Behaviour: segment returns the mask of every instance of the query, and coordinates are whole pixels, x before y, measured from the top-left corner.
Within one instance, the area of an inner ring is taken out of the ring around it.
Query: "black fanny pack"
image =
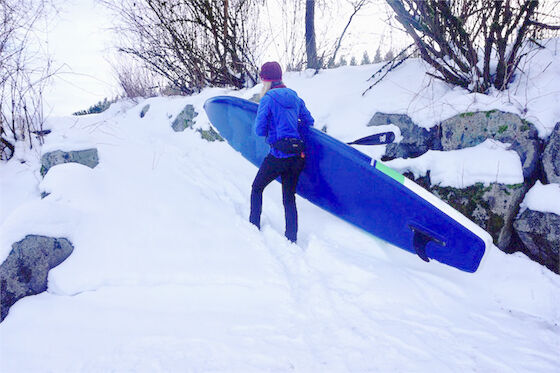
[[[283,138],[272,144],[273,148],[283,153],[288,154],[300,154],[304,152],[305,148],[305,144],[303,140],[296,138]]]

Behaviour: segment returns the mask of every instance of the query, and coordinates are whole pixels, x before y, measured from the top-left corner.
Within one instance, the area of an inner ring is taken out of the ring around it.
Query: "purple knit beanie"
[[[278,62],[273,61],[275,62],[266,62],[261,68],[260,75],[259,73],[260,78],[264,81],[281,81],[282,79],[282,71],[281,67]]]

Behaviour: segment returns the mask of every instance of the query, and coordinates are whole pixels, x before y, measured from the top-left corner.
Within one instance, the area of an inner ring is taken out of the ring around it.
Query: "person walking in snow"
[[[287,88],[282,81],[282,70],[278,62],[267,62],[262,67],[259,75],[263,83],[262,97],[259,105],[255,122],[257,136],[266,136],[266,140],[270,146],[270,151],[261,165],[252,185],[250,222],[260,229],[260,221],[262,209],[262,197],[265,187],[280,176],[282,183],[283,204],[285,211],[286,228],[285,235],[288,240],[295,243],[297,239],[298,221],[295,197],[296,188],[300,174],[305,166],[304,145],[298,129],[299,126],[313,126],[314,120],[303,101],[294,90]]]

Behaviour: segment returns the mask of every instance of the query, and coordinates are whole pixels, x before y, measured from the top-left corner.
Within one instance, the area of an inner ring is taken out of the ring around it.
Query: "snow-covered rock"
[[[44,176],[49,170],[52,167],[59,164],[70,163],[77,163],[82,164],[91,168],[95,168],[99,162],[98,150],[95,147],[90,149],[72,151],[64,151],[58,150],[46,153],[42,156],[41,161],[42,164],[41,173]]]
[[[556,273],[560,273],[560,257],[559,253],[560,245],[560,215],[550,212],[544,212],[527,209],[514,221],[514,226],[526,249],[524,251],[529,257],[545,266]]]
[[[513,230],[513,222],[525,193],[527,189],[524,184],[518,184],[510,185],[494,183],[487,186],[481,183],[478,183],[465,188],[443,187],[436,185],[424,185],[434,194],[451,205],[481,227],[491,234],[497,247],[507,252],[519,250],[510,246]]]
[[[12,250],[6,259],[0,266],[0,322],[6,317],[11,306],[20,299],[26,296],[38,294],[47,289],[47,276],[49,271],[63,262],[73,252],[73,245],[65,238],[56,238],[34,235],[28,235],[22,240],[17,242],[12,245]]]
[[[181,132],[188,128],[193,128],[194,124],[194,118],[199,114],[195,110],[193,105],[187,104],[181,112],[180,112],[172,123],[172,127],[175,132]]]
[[[549,183],[560,183],[560,122],[558,122],[555,127],[553,132],[550,137],[543,153],[542,161],[543,163],[543,168],[546,178]]]
[[[150,109],[150,105],[148,104],[146,104],[142,109],[139,115],[141,117],[139,118],[144,118],[146,114],[149,110]]]
[[[511,149],[518,153],[523,167],[523,174],[526,179],[534,178],[534,174],[536,170],[539,157],[539,143],[537,130],[533,124],[522,119],[516,114],[494,110],[485,112],[463,113],[443,121],[441,125],[441,143],[444,150],[455,150],[475,146],[489,139],[511,144]]]
[[[394,143],[388,144],[385,152],[384,159],[407,158],[416,157],[427,152],[429,150],[441,150],[441,143],[439,131],[439,127],[435,126],[430,129],[420,127],[414,123],[408,115],[404,114],[389,114],[377,112],[368,123],[368,126],[380,126],[393,125],[399,128],[402,140]]]

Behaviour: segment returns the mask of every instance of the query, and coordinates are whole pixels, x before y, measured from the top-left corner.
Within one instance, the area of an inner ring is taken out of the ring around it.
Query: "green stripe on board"
[[[389,167],[378,161],[376,161],[375,164],[375,168],[390,177],[402,184],[404,184],[405,177],[396,171]]]

